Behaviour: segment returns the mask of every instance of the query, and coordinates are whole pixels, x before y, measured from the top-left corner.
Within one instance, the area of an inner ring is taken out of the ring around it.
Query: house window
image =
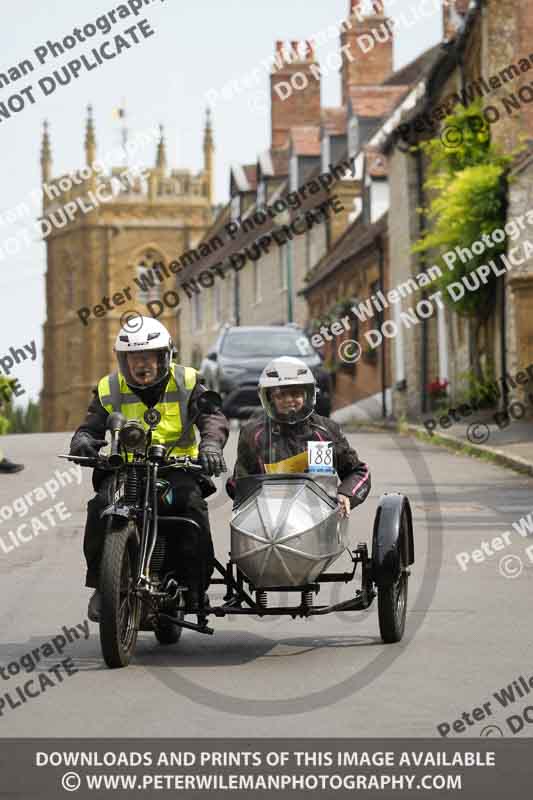
[[[381,290],[381,285],[379,280],[371,283],[369,289],[370,295],[377,296],[377,292]],[[377,318],[382,322],[383,314],[383,309],[378,311],[377,312]]]
[[[348,133],[348,141],[349,157],[355,156],[359,148],[359,125],[357,117],[355,115],[350,118]]]
[[[139,289],[138,296],[139,302],[144,304],[159,299],[160,293],[160,282],[158,276],[158,270],[153,268],[155,265],[164,263],[162,258],[155,251],[149,250],[143,254],[138,263],[136,268],[137,278],[136,283]],[[165,273],[159,272],[163,277]]]
[[[314,267],[318,260],[317,249],[317,242],[315,232],[312,230],[307,230],[305,234],[306,252],[306,274]]]
[[[235,222],[240,221],[241,211],[241,199],[240,194],[236,194],[238,195],[233,196],[231,200],[231,220]]]
[[[255,305],[261,302],[261,280],[259,263],[257,261],[253,263],[253,301]]]
[[[322,171],[325,172],[329,171],[330,167],[331,160],[330,147],[330,139],[329,135],[324,135],[322,142]]]
[[[256,204],[258,209],[263,207],[266,203],[266,188],[265,181],[261,180],[257,188],[257,193]]]
[[[236,321],[235,296],[236,273],[233,271],[228,272],[227,287],[227,298],[226,307],[228,310],[228,322],[233,325]]]
[[[199,293],[193,295],[192,300],[192,328],[193,332],[197,332],[203,328],[203,295]]]
[[[222,321],[222,286],[220,282],[215,283],[213,290],[214,291],[213,298],[213,310],[214,324],[219,325]]]
[[[290,162],[290,191],[297,191],[298,187],[298,155],[292,155]]]

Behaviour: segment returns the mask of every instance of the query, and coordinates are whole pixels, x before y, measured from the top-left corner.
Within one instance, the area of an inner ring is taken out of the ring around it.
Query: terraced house
[[[342,26],[339,38],[340,70],[341,105],[335,109],[321,106],[320,66],[310,42],[276,43],[276,58],[270,78],[271,112],[271,147],[258,156],[256,163],[232,167],[230,175],[230,201],[205,237],[213,236],[225,219],[237,220],[245,231],[247,221],[262,207],[276,203],[341,162],[351,163],[351,167],[337,172],[329,186],[264,226],[260,231],[243,233],[242,247],[331,198],[336,198],[338,211],[307,231],[249,262],[237,273],[229,269],[225,287],[220,284],[194,297],[190,309],[182,308],[184,356],[198,362],[204,357],[222,324],[276,324],[294,321],[310,330],[339,310],[346,310],[359,297],[388,283],[386,215],[389,205],[388,167],[386,158],[371,141],[389,115],[408,94],[435,57],[435,48],[400,70],[393,71],[394,38],[380,3],[373,3],[373,11],[363,11],[364,3],[349,1],[347,24]],[[338,340],[321,350],[336,382],[336,407],[344,406],[368,399],[382,408],[382,396],[390,387],[390,368],[381,357],[345,367],[338,358]],[[346,330],[344,339],[357,334],[357,319],[352,319],[351,332]],[[370,37],[375,44],[370,50],[359,45]],[[220,262],[231,253],[232,246],[217,255]],[[377,250],[374,231],[383,236]],[[364,263],[359,265],[355,256],[364,252]],[[229,306],[220,302],[223,290]],[[368,246],[374,251],[368,262]]]

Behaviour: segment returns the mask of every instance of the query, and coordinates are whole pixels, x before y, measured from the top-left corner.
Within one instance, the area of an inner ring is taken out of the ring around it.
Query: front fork
[[[143,522],[141,536],[141,555],[139,561],[137,580],[137,586],[148,587],[150,583],[149,570],[149,566],[152,554],[156,543],[158,531],[157,494],[157,484],[158,464],[147,464],[148,472],[144,496],[142,515]]]

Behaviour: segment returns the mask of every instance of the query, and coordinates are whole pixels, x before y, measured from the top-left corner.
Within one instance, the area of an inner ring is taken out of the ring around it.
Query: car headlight
[[[237,367],[224,367],[223,370],[223,375],[226,376],[230,377],[234,377],[238,375],[246,373],[246,369]]]

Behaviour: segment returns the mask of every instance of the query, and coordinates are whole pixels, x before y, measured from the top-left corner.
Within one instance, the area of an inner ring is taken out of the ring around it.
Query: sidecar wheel
[[[111,668],[120,668],[128,665],[135,648],[140,621],[140,601],[134,592],[134,588],[138,558],[138,538],[135,524],[131,522],[125,529],[108,533],[105,540],[100,573],[100,589],[102,596],[100,631],[100,640],[105,663]]]
[[[383,587],[378,590],[378,612],[380,632],[382,639],[384,643],[394,643],[398,642],[402,639],[405,627],[408,589],[408,579],[407,574],[402,573],[400,580],[388,587]]]

